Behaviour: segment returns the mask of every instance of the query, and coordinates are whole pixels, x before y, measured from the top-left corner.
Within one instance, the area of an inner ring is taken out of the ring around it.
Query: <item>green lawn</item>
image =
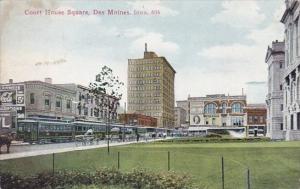
[[[224,156],[225,168],[225,188],[232,189],[246,188],[246,169],[250,168],[251,185],[251,189],[300,189],[300,141],[296,142],[274,142],[240,143],[211,143],[189,144],[160,144],[156,143],[131,145],[116,147],[112,147],[109,156],[106,148],[55,154],[55,169],[79,169],[91,171],[96,168],[105,167],[117,167],[117,152],[120,152],[120,169],[123,171],[129,171],[135,168],[144,168],[156,171],[167,171],[168,166],[167,159],[169,150],[171,155],[170,160],[171,171],[182,173],[187,173],[192,176],[192,180],[195,186],[199,188],[221,188],[221,156]],[[0,161],[0,166],[1,170],[7,170],[21,174],[30,174],[44,170],[52,170],[52,155],[47,155],[20,159]]]

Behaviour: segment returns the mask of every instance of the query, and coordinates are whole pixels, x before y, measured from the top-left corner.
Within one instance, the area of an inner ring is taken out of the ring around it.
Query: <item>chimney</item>
[[[242,88],[242,96],[244,96],[244,88]]]
[[[52,84],[52,78],[45,78],[45,83]]]
[[[12,84],[13,83],[13,79],[9,79],[9,84]]]
[[[145,52],[147,52],[147,43],[145,43]]]

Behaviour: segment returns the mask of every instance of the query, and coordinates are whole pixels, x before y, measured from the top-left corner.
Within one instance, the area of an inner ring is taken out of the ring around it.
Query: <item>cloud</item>
[[[265,18],[264,14],[260,13],[260,8],[258,5],[257,1],[239,1],[227,0],[222,2],[222,11],[218,13],[213,17],[211,19],[213,23],[220,23],[224,24],[229,25],[236,28],[251,28],[255,27],[263,22]]]
[[[201,72],[210,75],[217,73],[221,74],[217,78],[224,76],[221,82],[225,84],[230,80],[236,82],[240,86],[244,86],[251,83],[251,81],[265,81],[267,77],[267,65],[264,63],[265,55],[268,45],[273,41],[278,40],[283,41],[284,27],[279,21],[279,15],[282,15],[282,9],[279,11],[274,12],[268,24],[263,27],[260,27],[252,25],[253,28],[248,28],[248,32],[245,36],[245,40],[242,42],[237,42],[229,44],[217,45],[202,49],[197,54],[207,62],[202,63]],[[260,15],[251,13],[253,16],[252,20],[256,21],[254,17]],[[225,20],[229,23],[230,19],[223,15]],[[234,1],[235,5],[239,3],[239,1]],[[253,1],[246,1],[251,3],[257,4]],[[258,6],[255,10],[259,10]],[[233,13],[231,17],[235,17]],[[246,17],[242,13],[241,16]],[[243,22],[247,23],[247,19]],[[262,91],[263,94],[266,91]]]
[[[128,3],[132,8],[133,9],[142,11],[143,10],[149,12],[151,12],[153,10],[159,10],[160,12],[160,16],[174,16],[178,14],[178,11],[172,9],[166,6],[159,0],[156,0],[152,1],[140,1],[128,2]]]
[[[150,51],[154,51],[162,55],[166,56],[178,52],[180,48],[179,45],[174,42],[166,40],[163,34],[154,32],[147,32],[144,30],[140,28],[129,28],[131,29],[126,29],[124,32],[124,36],[129,38],[133,38],[133,40],[129,48],[130,48],[131,53],[140,52],[143,48],[145,43],[148,43],[148,50]]]

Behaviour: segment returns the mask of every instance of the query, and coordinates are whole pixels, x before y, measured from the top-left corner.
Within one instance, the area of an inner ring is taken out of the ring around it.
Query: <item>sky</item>
[[[189,96],[204,96],[208,94],[224,94],[237,95],[242,94],[242,87],[246,94],[250,96],[253,103],[264,102],[267,90],[261,84],[267,80],[267,66],[264,60],[268,45],[277,40],[283,41],[284,31],[284,25],[279,21],[284,11],[284,0],[188,0],[184,1],[176,0],[129,1],[65,0],[60,1],[32,0],[23,1],[1,0],[0,8],[0,83],[7,83],[11,77],[14,81],[43,80],[47,77],[51,77],[54,83],[76,83],[88,86],[89,82],[93,81],[104,65],[110,66],[125,84],[123,91],[123,103],[127,98],[126,90],[128,59],[143,57],[144,43],[148,43],[148,50],[156,52],[160,56],[165,56],[176,71],[175,82],[175,100],[185,100]],[[109,9],[127,11],[134,14],[134,10],[150,12],[154,10],[160,14],[136,15],[93,15],[94,10],[105,11]],[[67,11],[86,10],[91,14],[83,16],[66,15]],[[64,15],[44,15],[45,9],[53,11],[66,11]],[[29,12],[39,12],[43,14],[25,15]],[[256,90],[255,83],[259,84]],[[249,83],[252,89],[248,89]]]

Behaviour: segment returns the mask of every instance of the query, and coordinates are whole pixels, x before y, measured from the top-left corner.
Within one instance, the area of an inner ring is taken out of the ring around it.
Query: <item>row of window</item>
[[[160,93],[158,92],[154,93],[130,93],[129,92],[128,97],[160,97]]]
[[[153,65],[155,66],[143,66],[133,67],[129,67],[129,71],[141,71],[156,70],[160,70],[161,68],[161,66]]]
[[[161,86],[159,85],[155,85],[157,86],[129,86],[129,90],[132,91],[138,91],[153,90],[160,90],[161,88]]]
[[[100,110],[96,108],[88,108],[86,107],[82,109],[80,108],[78,108],[78,114],[81,115],[95,117],[101,118],[105,118],[107,117],[108,113],[106,110]],[[109,116],[112,118],[116,118],[117,114],[116,112],[111,112],[110,114],[109,112]]]
[[[243,126],[244,120],[245,119],[241,116],[235,116],[231,118],[231,125],[236,126]],[[211,121],[211,125],[216,125],[216,118],[212,118]],[[205,124],[208,125],[210,124],[208,120],[207,121],[206,119]],[[222,122],[222,126],[226,126],[226,122]]]
[[[46,95],[44,100],[44,104],[45,108],[49,109],[50,107],[51,109],[51,96]],[[56,97],[55,106],[56,108],[60,108],[61,110],[62,106],[62,98],[60,97]],[[30,104],[35,104],[35,95],[34,93],[30,93]],[[66,107],[67,109],[71,109],[71,101],[72,100],[68,99],[66,101]]]
[[[128,103],[137,104],[159,104],[160,102],[160,100],[158,99],[130,99],[129,98]]]
[[[150,84],[154,83],[155,84],[159,84],[160,82],[160,80],[155,78],[154,79],[146,80],[141,80],[129,81],[129,84]]]
[[[129,60],[129,65],[136,64],[157,64],[161,62],[158,60],[148,59],[144,59],[142,60]]]
[[[149,73],[131,73],[129,74],[129,78],[138,78],[153,77],[160,77],[160,73],[158,72],[151,72]]]
[[[215,103],[208,103],[210,104],[206,104],[204,108],[204,113],[207,114],[216,114],[217,106]],[[232,113],[243,113],[243,105],[240,103],[236,102],[231,105]],[[222,106],[222,113],[226,113],[226,103],[223,103]]]
[[[266,118],[264,117],[266,116],[248,116],[248,123],[264,123]]]

